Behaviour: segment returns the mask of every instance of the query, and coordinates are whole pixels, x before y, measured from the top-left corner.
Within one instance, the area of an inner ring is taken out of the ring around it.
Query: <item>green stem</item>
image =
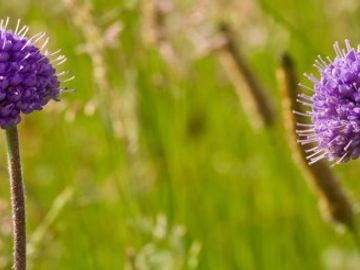
[[[350,225],[348,225],[348,229],[350,233],[355,245],[358,252],[360,252],[360,236],[356,226],[357,225],[356,222],[355,222]]]
[[[6,133],[8,156],[9,169],[11,192],[13,222],[14,248],[14,270],[26,270],[26,232],[25,209],[24,189],[23,186],[20,157],[19,148],[18,132],[15,124],[6,129]]]

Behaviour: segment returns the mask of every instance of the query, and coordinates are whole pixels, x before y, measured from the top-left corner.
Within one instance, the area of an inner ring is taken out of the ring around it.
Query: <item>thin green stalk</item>
[[[14,270],[26,270],[26,232],[25,209],[24,189],[23,186],[20,157],[19,148],[18,132],[15,124],[6,129],[6,133],[8,156],[9,170],[11,193],[13,224],[14,246]]]
[[[355,220],[354,223],[349,226],[348,225],[348,229],[353,240],[357,251],[359,254],[360,250],[360,237],[357,224]]]

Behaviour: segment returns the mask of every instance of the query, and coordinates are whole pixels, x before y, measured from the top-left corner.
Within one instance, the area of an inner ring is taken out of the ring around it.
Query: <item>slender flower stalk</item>
[[[281,91],[283,111],[283,119],[290,147],[292,151],[293,157],[299,167],[307,180],[309,184],[319,197],[321,209],[324,217],[348,228],[351,232],[355,233],[355,213],[353,201],[340,182],[331,171],[325,160],[320,160],[311,166],[308,162],[307,155],[307,151],[304,146],[297,143],[297,136],[296,131],[299,125],[303,125],[304,120],[302,115],[293,113],[294,110],[302,112],[301,104],[295,101],[299,91],[297,81],[298,81],[293,61],[288,55],[284,55],[282,60],[281,67],[278,71],[278,79]]]
[[[13,215],[13,223],[14,245],[14,256],[15,260],[14,265],[14,269],[19,270],[26,269],[26,232],[25,209],[24,187],[23,183],[21,166],[19,146],[18,133],[16,125],[12,125],[6,129],[7,148],[10,178],[11,196]]]
[[[60,77],[68,75],[66,71],[58,72],[56,67],[62,64],[68,59],[64,56],[59,54],[60,50],[51,53],[45,48],[50,40],[43,31],[29,38],[25,37],[29,31],[29,26],[21,26],[21,20],[17,21],[15,30],[8,30],[10,21],[8,17],[6,20],[0,20],[0,128],[5,129],[8,148],[8,157],[13,219],[14,251],[14,270],[26,270],[26,223],[24,190],[22,177],[17,126],[21,121],[22,114],[28,114],[37,110],[42,110],[45,105],[51,100],[59,100],[60,93],[64,91],[60,86]],[[63,82],[71,81],[74,77],[64,78]]]

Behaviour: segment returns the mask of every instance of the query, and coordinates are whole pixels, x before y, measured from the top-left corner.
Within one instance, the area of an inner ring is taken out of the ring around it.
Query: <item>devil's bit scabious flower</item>
[[[15,30],[7,30],[9,19],[0,21],[0,127],[4,129],[13,124],[18,124],[21,120],[21,113],[29,114],[35,110],[40,110],[52,99],[57,101],[61,90],[59,77],[67,74],[66,72],[56,73],[55,66],[62,64],[66,61],[66,57],[62,55],[56,56],[61,50],[52,53],[44,50],[49,40],[44,32],[36,34],[30,38],[25,38],[30,28],[27,26],[20,27],[20,20],[18,20]],[[52,61],[51,57],[56,57]],[[37,43],[42,43],[38,46],[37,47]]]
[[[14,251],[14,270],[26,270],[26,223],[24,191],[22,178],[17,124],[21,121],[20,113],[30,113],[35,110],[40,110],[52,99],[57,101],[61,91],[59,77],[68,73],[66,72],[57,73],[55,66],[62,64],[66,61],[66,57],[61,55],[56,57],[60,50],[53,53],[44,50],[49,40],[43,32],[37,34],[29,38],[25,37],[29,30],[28,26],[20,27],[20,20],[18,20],[17,25],[14,31],[7,29],[9,22],[9,17],[5,21],[0,19],[0,127],[5,129],[8,151],[9,172],[13,219]],[[65,82],[74,78],[72,77],[63,81]],[[56,59],[51,59],[54,55]],[[43,43],[38,46],[39,42]]]
[[[346,50],[340,48],[337,41],[334,45],[334,49],[336,53],[335,59],[331,60],[328,56],[324,61],[319,55],[314,65],[319,71],[321,76],[319,80],[311,74],[304,74],[314,84],[313,88],[300,84],[303,88],[314,92],[312,96],[307,95],[304,93],[299,94],[298,102],[311,108],[308,112],[293,112],[311,118],[312,124],[298,123],[298,126],[305,128],[297,131],[300,138],[299,141],[302,145],[317,143],[317,145],[307,150],[309,163],[312,164],[324,158],[334,162],[333,165],[348,161],[359,157],[360,153],[360,46],[356,49],[352,48],[349,41],[345,39]]]

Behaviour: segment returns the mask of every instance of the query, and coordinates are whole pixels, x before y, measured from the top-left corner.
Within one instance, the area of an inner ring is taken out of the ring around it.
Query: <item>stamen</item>
[[[340,135],[337,136],[331,140],[328,144],[329,145],[330,145],[340,137]]]
[[[343,57],[347,56],[346,55],[346,50],[344,49],[342,49]]]
[[[60,91],[62,93],[73,93],[75,90],[76,89],[70,88],[61,88]]]
[[[67,75],[71,72],[67,71],[64,71],[60,72],[58,75],[57,73],[57,77],[61,77],[65,75]]]
[[[18,62],[21,63],[27,59],[31,56],[31,53],[27,53],[25,57]]]
[[[316,139],[318,138],[311,138],[313,139],[302,140],[298,140],[298,144],[299,143],[302,145],[310,144],[311,143],[319,141]]]
[[[355,82],[351,84],[352,87],[354,91],[358,91],[358,89],[356,83]]]
[[[18,36],[22,38],[24,38],[27,33],[28,33],[29,29],[30,28],[26,25],[24,25],[20,31],[19,30]]]
[[[44,56],[42,56],[40,59],[35,62],[35,64],[39,63],[48,57]]]
[[[57,54],[61,52],[61,49],[58,49],[58,50],[51,53],[48,52],[45,54],[48,58]]]
[[[46,34],[44,31],[43,34],[42,34],[37,38],[31,42],[33,45],[34,45],[45,36],[46,36]]]
[[[353,49],[349,40],[347,39],[345,39],[346,49],[347,47],[348,52],[352,51],[352,49]]]
[[[42,44],[41,49],[42,50],[46,47],[49,41],[49,37],[48,37],[44,40],[46,41]]]
[[[314,92],[314,89],[310,87],[300,83],[298,83],[298,87],[299,86],[303,88],[311,91]]]
[[[327,67],[328,65],[322,58],[319,54],[318,56],[317,56],[319,60],[323,65],[323,66]]]
[[[63,84],[64,83],[71,81],[75,79],[75,76],[73,76],[67,79],[63,80]]]
[[[315,146],[315,147],[305,150],[306,153],[309,153],[317,150],[318,148],[319,150],[319,146]]]
[[[314,128],[310,128],[312,129],[302,130],[296,130],[296,133],[309,133],[310,131],[310,133],[314,132]]]
[[[14,34],[17,35],[17,32],[20,26],[21,21],[20,17],[17,21],[17,24],[15,29]]]
[[[337,56],[343,58],[344,58],[344,56],[342,50],[340,49],[338,41],[336,41],[333,46],[333,47],[335,51]]]
[[[58,66],[66,62],[67,60],[67,58],[65,57],[59,62],[58,62],[55,64],[54,65]],[[53,63],[54,63],[54,62],[53,61]]]
[[[296,99],[297,102],[305,106],[311,107],[312,109],[313,105],[313,104],[303,101],[299,99]]]
[[[319,149],[321,150],[317,151],[310,155],[306,157],[306,159],[311,160],[312,159],[319,154],[324,151],[327,151],[324,149]]]
[[[7,28],[9,23],[10,18],[8,17],[7,16],[4,27],[4,31],[6,31]]]
[[[304,76],[309,80],[315,84],[317,84],[319,82],[317,78],[312,74],[310,73],[311,74],[304,73]]]
[[[40,32],[36,34],[27,40],[27,41],[21,49],[20,49],[21,51],[25,49],[28,45],[33,44],[34,44],[43,37],[45,37],[43,36],[47,33],[43,32]],[[34,43],[33,41],[34,39]]]
[[[293,109],[293,113],[300,116],[311,117],[311,114],[307,113],[309,112],[304,113],[294,110]]]
[[[314,66],[321,70],[321,71],[327,68],[326,62],[325,64],[318,59],[316,59],[315,62]]]
[[[6,33],[7,32],[3,31],[1,32],[1,36],[3,40],[3,42],[1,48],[4,49],[7,42]]]
[[[350,152],[346,152],[339,160],[337,160],[335,164],[332,164],[332,166],[334,166],[340,164],[345,158],[349,153]]]
[[[308,139],[316,138],[317,136],[317,134],[313,133],[307,133],[309,134],[303,133],[305,134],[298,134],[300,133],[297,134],[298,136],[301,140]]]
[[[314,67],[318,69],[319,72],[322,72],[324,68],[319,65],[317,64],[319,63],[317,63],[313,64]]]
[[[345,151],[348,151],[349,148],[353,142],[353,140],[350,140],[349,142],[344,148]]]
[[[296,125],[300,127],[314,127],[314,125],[312,124],[298,123],[297,121]]]
[[[325,152],[325,153],[315,158],[311,159],[311,162],[310,160],[309,165],[312,165],[318,161],[322,159],[326,156],[327,152]]]
[[[309,101],[313,101],[313,97],[311,96],[309,96],[303,93],[300,93],[297,95],[299,98],[303,98]]]

